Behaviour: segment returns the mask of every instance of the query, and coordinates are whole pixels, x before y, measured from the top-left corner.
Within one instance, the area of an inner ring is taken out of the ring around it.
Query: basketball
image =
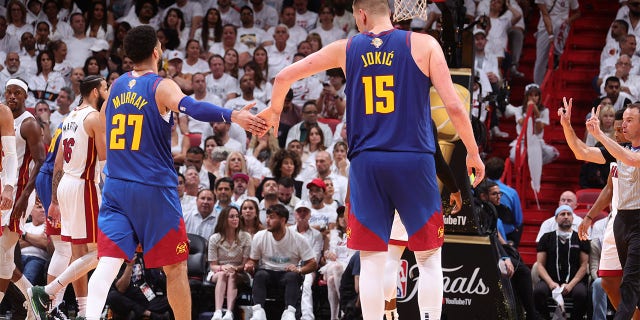
[[[459,136],[453,124],[450,120],[441,98],[434,87],[432,85],[430,92],[431,116],[436,125],[438,133],[438,139],[452,142],[459,140]],[[470,93],[468,89],[461,85],[454,83],[454,87],[465,108],[469,113],[470,105]]]

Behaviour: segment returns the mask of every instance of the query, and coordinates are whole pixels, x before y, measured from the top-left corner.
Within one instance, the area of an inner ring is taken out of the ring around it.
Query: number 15
[[[362,82],[364,86],[365,110],[365,114],[374,114],[374,81],[375,83],[375,97],[385,99],[385,101],[375,101],[375,113],[389,113],[394,112],[395,108],[394,92],[391,90],[394,86],[394,79],[393,75],[383,75],[381,76],[366,76],[362,77]]]

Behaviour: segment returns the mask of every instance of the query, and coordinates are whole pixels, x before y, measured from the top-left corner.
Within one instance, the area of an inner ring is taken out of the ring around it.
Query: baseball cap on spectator
[[[294,209],[296,212],[301,208],[305,208],[310,211],[311,209],[311,207],[309,203],[306,202],[308,201],[299,201],[296,205]]]
[[[184,59],[184,55],[181,51],[177,50],[169,50],[169,52],[167,52],[168,61],[177,60],[183,61]]]
[[[232,180],[235,181],[237,179],[241,179],[248,183],[250,178],[247,174],[241,173],[237,173],[232,176]]]
[[[316,178],[307,184],[307,188],[309,189],[313,186],[319,187],[320,188],[324,190],[322,191],[326,191],[326,185],[323,180],[319,178]]]
[[[570,206],[566,205],[562,205],[558,207],[555,212],[555,216],[557,217],[557,215],[563,212],[569,212],[573,214],[574,213],[572,208]]]
[[[90,50],[94,52],[106,51],[109,50],[109,45],[107,41],[102,39],[97,39],[91,47]]]

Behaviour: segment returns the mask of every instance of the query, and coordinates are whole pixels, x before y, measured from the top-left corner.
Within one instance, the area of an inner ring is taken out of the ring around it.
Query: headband
[[[5,89],[9,87],[11,85],[15,85],[20,87],[26,92],[24,93],[28,92],[28,84],[24,81],[20,79],[16,78],[11,78],[13,79],[10,79],[6,82]]]

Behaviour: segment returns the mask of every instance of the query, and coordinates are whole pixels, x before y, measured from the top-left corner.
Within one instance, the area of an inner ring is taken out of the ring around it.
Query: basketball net
[[[394,22],[398,22],[415,18],[419,18],[426,21],[427,19],[427,0],[394,0],[394,11],[393,18]]]

